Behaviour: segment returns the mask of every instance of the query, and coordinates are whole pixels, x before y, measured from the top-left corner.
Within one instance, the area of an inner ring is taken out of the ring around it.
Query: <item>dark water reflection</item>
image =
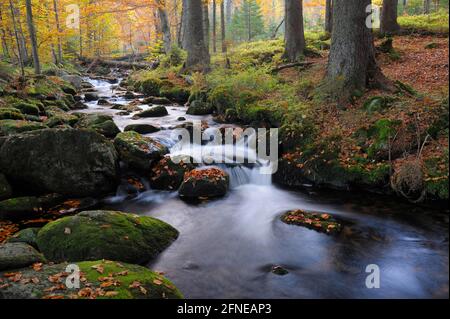
[[[170,223],[180,231],[180,238],[153,262],[149,266],[153,269],[164,272],[189,298],[437,298],[448,297],[448,213],[445,209],[425,208],[368,194],[361,198],[347,196],[342,193],[309,195],[280,189],[271,185],[244,185],[233,190],[225,199],[194,205],[185,203],[172,194],[150,192],[139,199],[113,205],[114,208],[155,217]],[[349,222],[343,233],[338,237],[332,237],[310,230],[282,223],[279,219],[280,213],[293,208],[302,208],[329,212]],[[365,283],[367,274],[365,270],[368,264],[377,264],[381,271],[381,289],[367,289]],[[278,276],[271,273],[271,265],[281,265],[290,272],[285,276]]]

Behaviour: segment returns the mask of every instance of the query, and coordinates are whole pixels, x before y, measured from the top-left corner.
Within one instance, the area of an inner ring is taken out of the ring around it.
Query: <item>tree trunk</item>
[[[15,0],[11,0],[10,2],[10,6],[14,12],[14,16],[16,21],[15,32],[17,32],[18,44],[22,61],[22,62],[24,66],[28,64],[29,63],[29,59],[26,41],[23,30],[22,25],[21,19],[21,15],[20,11],[16,5]]]
[[[226,0],[227,1],[226,6],[226,21],[227,25],[230,25],[232,20],[233,8],[233,0]]]
[[[32,7],[31,0],[26,0],[26,10],[28,30],[30,38],[32,49],[33,64],[34,66],[35,74],[41,74],[41,70],[38,52],[36,33],[35,27],[33,19]]]
[[[204,42],[207,50],[209,53],[210,43],[210,32],[209,13],[209,6],[207,1],[204,1],[202,7],[202,12],[203,10],[202,16],[203,22],[203,26]],[[187,0],[188,2],[191,0]]]
[[[203,25],[202,23],[203,19],[202,0],[186,0],[186,35],[185,33],[186,40],[186,50],[188,53],[186,64],[186,68],[189,70],[207,71],[209,69],[210,57],[205,43],[205,39]]]
[[[164,49],[165,53],[167,54],[170,52],[172,44],[170,27],[165,6],[165,1],[163,0],[158,0],[157,4],[158,6],[158,14],[160,22],[160,26],[163,37]]]
[[[20,67],[21,71],[21,75],[23,76],[25,75],[24,70],[24,62],[23,53],[21,49],[19,35],[17,22],[16,15],[16,11],[14,7],[13,2],[12,0],[9,0],[11,15],[12,22],[13,24],[14,34],[16,42],[17,48],[18,60]]]
[[[397,21],[398,0],[384,0],[382,9],[381,18],[380,32],[383,33],[392,34],[397,32],[401,29]]]
[[[220,9],[221,23],[221,45],[222,53],[226,53],[227,51],[226,36],[225,9],[225,5],[224,0],[222,0]]]
[[[213,52],[216,53],[217,51],[217,32],[216,28],[217,20],[216,13],[217,9],[216,4],[216,0],[213,0],[213,6],[212,11],[213,9],[212,16],[212,31],[213,35],[212,36],[213,48]]]
[[[59,17],[58,0],[53,0],[53,6],[55,18],[56,26],[58,34],[57,40],[58,38],[57,49],[57,64],[62,63],[63,61],[62,41],[61,36],[61,31],[62,33]]]
[[[1,7],[0,9],[0,19],[1,35],[2,49],[3,57],[5,58],[9,58],[10,56],[9,49],[7,41],[6,32],[4,27],[7,27],[3,25],[3,12]]]
[[[326,4],[325,21],[325,31],[329,33],[333,32],[332,31],[332,0],[326,0]]]
[[[425,14],[429,14],[430,13],[431,5],[431,0],[424,0],[424,12]]]
[[[371,0],[333,0],[333,29],[330,53],[328,62],[327,79],[328,90],[332,98],[345,98],[350,96],[356,90],[362,90],[369,86],[377,86],[383,89],[392,89],[391,83],[384,76],[376,63],[372,32],[366,25],[366,20],[370,13],[366,13],[367,6],[371,4]]]
[[[303,17],[302,0],[285,0],[285,49],[284,58],[290,62],[294,62],[300,59],[304,52],[305,46],[305,42],[303,21]]]
[[[179,46],[184,49],[185,47],[186,49],[186,16],[187,0],[182,0],[182,10],[180,28],[180,33]]]

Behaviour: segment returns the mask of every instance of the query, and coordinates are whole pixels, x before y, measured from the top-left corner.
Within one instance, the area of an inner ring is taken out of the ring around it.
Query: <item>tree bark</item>
[[[375,53],[372,32],[366,25],[366,20],[369,14],[366,11],[367,6],[371,4],[371,0],[333,0],[333,29],[330,53],[329,57],[326,83],[331,97],[336,98],[348,97],[356,90],[362,90],[369,86],[375,86],[385,89],[392,89],[390,81],[385,78],[375,60]]]
[[[300,59],[304,52],[305,46],[305,42],[303,21],[303,17],[302,0],[285,0],[285,49],[284,58],[290,62],[294,62]]]
[[[381,19],[380,32],[383,33],[392,34],[397,32],[401,29],[397,21],[398,0],[384,0],[381,15]]]
[[[216,53],[217,51],[217,32],[216,28],[217,22],[216,12],[217,12],[216,0],[213,0],[212,13],[212,31],[213,35],[212,36],[213,48],[213,52]]]
[[[185,36],[186,40],[186,50],[188,53],[186,64],[186,69],[196,71],[205,71],[209,70],[210,56],[205,43],[204,29],[202,23],[203,19],[202,0],[186,0],[186,32]]]
[[[22,25],[22,23],[20,15],[20,11],[16,5],[15,0],[10,0],[10,6],[12,11],[13,9],[13,14],[15,18],[15,32],[17,32],[17,34],[18,44],[22,61],[22,62],[24,66],[28,64],[29,63],[29,59],[26,41],[23,30]]]
[[[430,13],[431,5],[431,0],[424,0],[424,12],[425,14],[429,14]]]
[[[165,1],[163,0],[158,0],[157,4],[158,8],[158,14],[160,22],[160,26],[163,37],[164,49],[165,53],[167,54],[170,52],[172,44],[170,27],[168,18],[167,13],[165,7]]]
[[[63,61],[63,53],[62,46],[61,31],[62,33],[59,17],[58,0],[53,0],[53,6],[55,19],[57,31],[58,33],[57,40],[58,38],[57,49],[57,64],[62,63]]]
[[[210,31],[209,12],[209,6],[207,1],[204,1],[202,7],[203,14],[202,12],[203,25],[204,41],[204,42],[208,52],[209,52],[210,46]],[[188,2],[190,1],[188,0],[187,0]]]
[[[222,53],[226,53],[227,51],[226,34],[226,30],[225,11],[225,5],[224,1],[226,0],[222,0],[220,8],[221,24],[221,45]]]
[[[14,34],[16,42],[17,48],[18,60],[20,67],[21,71],[21,75],[23,76],[25,75],[24,70],[24,59],[22,54],[23,54],[21,49],[19,35],[16,16],[16,11],[14,7],[13,2],[12,0],[9,0],[11,15],[12,22],[13,24]]]
[[[27,20],[28,30],[30,38],[32,50],[33,63],[35,72],[35,74],[41,74],[41,69],[38,52],[38,48],[36,35],[35,24],[34,26],[32,7],[31,0],[26,0],[26,4]]]
[[[325,30],[326,32],[331,33],[332,31],[332,0],[326,0],[325,20]]]
[[[9,58],[10,57],[9,48],[6,35],[6,32],[4,28],[5,27],[3,24],[3,12],[1,7],[0,9],[0,22],[1,32],[2,50],[3,55],[5,58]]]
[[[226,21],[227,25],[230,25],[232,20],[233,8],[233,0],[226,0],[227,1],[226,6]]]

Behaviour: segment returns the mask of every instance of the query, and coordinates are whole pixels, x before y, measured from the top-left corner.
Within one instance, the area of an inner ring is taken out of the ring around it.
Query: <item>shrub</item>
[[[161,80],[154,78],[150,78],[141,82],[140,87],[140,91],[146,95],[151,96],[159,96],[162,84]]]

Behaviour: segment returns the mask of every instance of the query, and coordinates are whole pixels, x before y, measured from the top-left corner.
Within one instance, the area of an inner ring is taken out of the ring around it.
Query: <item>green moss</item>
[[[436,199],[444,200],[448,200],[449,196],[449,183],[448,179],[449,169],[449,156],[448,149],[445,149],[444,157],[440,158],[430,158],[425,160],[424,165],[426,175],[425,182],[425,189],[427,193],[427,196]]]
[[[52,108],[47,110],[48,119],[43,123],[46,125],[51,128],[62,125],[67,125],[74,126],[79,120],[79,118],[75,115],[64,112],[57,108]]]
[[[35,105],[30,103],[24,102],[19,102],[14,104],[13,103],[12,107],[19,110],[24,114],[39,116],[40,111],[38,107]]]
[[[140,91],[146,95],[151,96],[159,96],[162,85],[162,81],[158,79],[154,78],[144,79],[140,84]]]
[[[410,30],[414,32],[421,31],[431,32],[444,33],[448,34],[449,30],[449,26],[448,22],[449,20],[448,11],[444,10],[440,10],[440,11],[429,14],[418,15],[400,16],[398,18],[398,22],[402,28]]]
[[[395,100],[395,98],[390,96],[375,96],[370,98],[364,103],[363,108],[369,113],[379,112],[385,109],[390,107]]]
[[[0,120],[24,120],[25,118],[23,114],[18,109],[14,108],[0,108]]]
[[[148,262],[174,241],[178,235],[177,230],[162,221],[149,217],[109,211],[92,211],[81,213],[75,216],[63,218],[48,224],[38,233],[37,242],[40,249],[48,259],[55,261],[73,261],[88,260],[109,259],[140,264]]]
[[[172,88],[165,88],[160,91],[160,95],[167,98],[172,101],[180,104],[184,104],[189,101],[188,100],[190,96],[190,90],[183,88],[178,87],[174,87]]]
[[[22,133],[24,132],[38,130],[48,128],[48,126],[43,123],[37,122],[32,122],[21,120],[0,120],[0,135],[10,135]]]

